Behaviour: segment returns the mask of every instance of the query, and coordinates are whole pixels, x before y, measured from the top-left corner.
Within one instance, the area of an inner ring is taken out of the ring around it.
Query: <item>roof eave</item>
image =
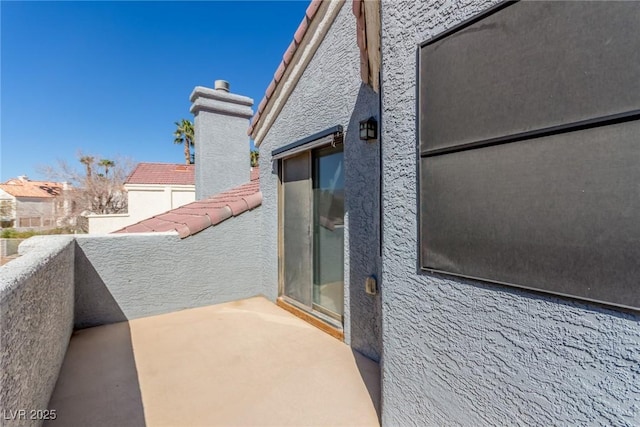
[[[279,114],[326,35],[346,0],[319,1],[314,0],[310,5],[303,20],[295,34],[293,41],[283,56],[283,60],[277,70],[271,83],[268,88],[256,114],[253,118],[248,133],[254,141],[256,148],[260,145]]]

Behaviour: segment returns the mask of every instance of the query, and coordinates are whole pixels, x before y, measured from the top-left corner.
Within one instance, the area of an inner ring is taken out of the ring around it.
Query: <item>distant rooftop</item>
[[[139,163],[127,179],[126,184],[155,184],[178,185],[195,185],[195,165],[178,164],[156,163]]]
[[[229,218],[236,216],[260,206],[262,202],[262,195],[260,191],[258,178],[259,172],[258,168],[253,168],[251,172],[251,181],[239,186],[206,199],[196,201],[144,220],[116,231],[113,233],[133,233],[177,231],[182,239],[195,234],[211,226],[215,226]]]
[[[61,194],[64,184],[62,183],[46,181],[31,181],[25,175],[17,178],[11,179],[0,185],[0,189],[15,197],[49,198],[53,198],[58,196]]]

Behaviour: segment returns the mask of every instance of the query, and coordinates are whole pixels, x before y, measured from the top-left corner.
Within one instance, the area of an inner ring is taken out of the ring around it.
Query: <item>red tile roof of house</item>
[[[260,206],[262,202],[262,193],[260,192],[258,179],[252,179],[250,182],[203,200],[196,201],[126,227],[113,233],[133,233],[177,231],[182,239],[195,234],[209,227],[214,226],[228,219]]]
[[[280,81],[286,69],[293,57],[309,27],[310,22],[316,14],[323,0],[312,0],[309,5],[304,16],[295,33],[292,41],[284,54],[281,62],[274,75],[273,79],[267,88],[265,95],[259,105],[256,113],[252,119],[247,134],[251,135],[255,125],[259,120],[263,111],[274,92],[276,87]]]
[[[178,185],[195,185],[195,165],[158,163],[139,163],[127,179],[125,184],[155,184]]]
[[[53,198],[58,196],[62,193],[63,184],[61,183],[44,181],[32,181],[27,179],[23,180],[19,179],[12,179],[0,185],[0,189],[15,197],[47,198]]]

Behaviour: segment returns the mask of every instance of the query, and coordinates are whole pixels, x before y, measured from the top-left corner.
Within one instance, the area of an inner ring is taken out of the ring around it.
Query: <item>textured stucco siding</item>
[[[42,421],[30,420],[30,410],[46,410],[62,364],[73,328],[74,263],[74,246],[72,236],[56,237],[47,236],[46,238],[34,237],[23,243],[20,248],[21,257],[0,268],[0,412],[0,424],[4,426],[38,426]],[[25,410],[25,414],[15,415],[18,410]]]
[[[236,300],[265,293],[260,278],[260,245],[256,238],[260,232],[260,207],[181,240],[176,234],[122,234],[102,236],[77,236],[76,267],[75,327],[80,328],[110,323]]]
[[[467,425],[640,425],[640,316],[601,307],[494,285],[418,273],[417,207],[416,192],[416,52],[418,44],[489,7],[492,2],[475,0],[459,2],[384,1],[382,7],[382,69],[383,213],[383,316],[382,421],[386,426]]]
[[[378,142],[366,143],[358,139],[359,121],[378,115],[379,109],[378,95],[368,86],[361,84],[359,66],[359,52],[356,41],[356,22],[351,10],[351,3],[346,2],[260,146],[260,177],[263,196],[263,279],[265,288],[269,290],[269,297],[273,299],[277,296],[278,276],[278,179],[276,165],[271,159],[272,150],[337,125],[342,125],[345,130],[344,148],[345,162],[345,252],[344,256],[345,282],[345,339],[353,348],[378,361],[381,351],[380,335],[381,299],[365,294],[365,279],[370,275],[379,276],[379,146]]]
[[[195,161],[196,199],[200,200],[246,183],[250,178],[249,138],[246,134],[249,123],[247,118],[205,111],[201,111],[196,114],[194,121],[195,140],[200,142],[195,147]]]

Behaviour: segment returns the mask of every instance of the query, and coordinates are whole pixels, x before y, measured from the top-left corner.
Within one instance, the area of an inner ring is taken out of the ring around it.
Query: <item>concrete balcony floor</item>
[[[262,298],[255,298],[76,331],[72,337],[49,408],[57,410],[57,419],[44,424],[48,426],[243,426],[379,426],[379,369],[376,363],[352,351],[349,347]]]

